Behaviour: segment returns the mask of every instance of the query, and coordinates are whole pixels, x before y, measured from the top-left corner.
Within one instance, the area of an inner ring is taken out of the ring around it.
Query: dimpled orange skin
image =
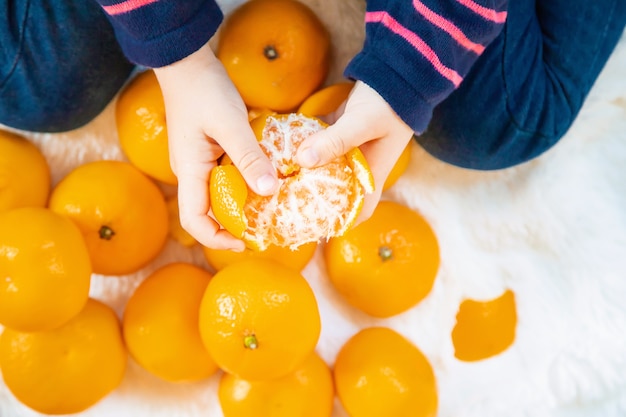
[[[455,358],[464,361],[476,361],[486,359],[501,353],[511,346],[515,339],[517,315],[514,291],[507,290],[499,297],[489,301],[464,300],[459,307],[456,319],[456,324],[452,332],[452,339],[455,350]]]
[[[218,390],[218,395],[221,407],[225,417],[244,417],[253,416],[278,417],[331,417],[333,408],[334,390],[331,372],[326,363],[315,353],[308,357],[300,367],[293,372],[281,378],[266,381],[250,382],[226,373],[221,378]]]
[[[263,259],[252,259],[232,264],[216,273],[206,289],[200,308],[200,333],[205,346],[220,368],[243,379],[252,381],[267,380],[284,376],[296,369],[315,349],[321,330],[320,316],[315,295],[305,279],[297,272],[276,262]]]
[[[394,330],[382,327],[373,327],[362,330],[351,338],[341,349],[337,356],[333,372],[337,395],[350,417],[435,417],[437,413],[438,401],[436,381],[431,365],[418,348]]]
[[[247,223],[243,214],[243,210],[248,194],[247,184],[238,170],[234,165],[221,165],[211,170],[209,182],[209,193],[211,209],[222,226],[230,232],[235,237],[242,238],[247,227]]]
[[[419,214],[407,207],[393,201],[381,201],[370,218],[339,237],[333,238],[325,245],[324,252],[329,280],[348,303],[374,317],[389,317],[403,312],[419,303],[431,290],[439,268],[440,261],[438,244],[432,229]]]
[[[80,313],[71,320],[59,328],[43,332],[21,333],[6,328],[0,338],[0,364],[6,385],[19,401],[36,411],[46,414],[68,414],[81,412],[95,404],[121,384],[126,369],[127,355],[122,339],[118,318],[113,310],[100,302],[90,299]]]
[[[309,263],[313,256],[318,245],[317,243],[313,242],[301,246],[294,250],[284,247],[272,245],[263,251],[258,251],[247,248],[242,252],[237,252],[229,250],[217,250],[202,246],[204,255],[210,265],[216,270],[220,270],[233,263],[242,261],[251,258],[261,258],[273,260],[291,268],[297,271],[301,271]]]
[[[14,208],[23,207],[44,207],[47,202],[51,186],[50,170],[45,157],[33,143],[18,135],[0,130],[0,212]]]
[[[212,275],[201,268],[191,264],[177,262],[161,267],[145,279],[134,292],[127,304],[123,319],[123,333],[130,354],[144,369],[165,380],[174,382],[197,381],[208,377],[217,371],[217,367],[204,347],[201,341],[198,324],[198,314],[202,297]]]
[[[329,68],[330,36],[315,14],[305,5],[295,0],[256,0],[246,2],[227,17],[221,30],[216,54],[223,64],[228,74],[248,107],[255,108],[267,108],[281,112],[292,111],[324,81]]]
[[[130,162],[147,175],[167,184],[177,184],[177,179],[170,166],[168,143],[168,134],[166,122],[165,105],[161,90],[156,77],[151,69],[138,75],[122,90],[116,104],[116,123],[120,146]]]
[[[83,308],[88,298],[92,270],[87,249],[79,229],[69,220],[44,208],[20,208],[0,213],[0,286],[0,324],[21,331],[40,331],[58,327],[72,318]]]
[[[82,165],[71,172],[53,189],[49,205],[52,210],[69,218],[79,226],[86,241],[93,267],[95,273],[106,275],[122,275],[136,272],[158,256],[168,236],[168,212],[163,194],[154,182],[129,163],[117,161],[97,161]]]

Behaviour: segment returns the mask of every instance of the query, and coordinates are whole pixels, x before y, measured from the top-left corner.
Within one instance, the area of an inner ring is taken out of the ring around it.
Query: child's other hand
[[[223,229],[209,214],[210,207],[208,182],[211,169],[217,165],[218,158],[227,153],[241,172],[248,185],[257,193],[263,195],[271,194],[278,185],[275,169],[260,148],[248,122],[247,109],[220,62],[207,44],[193,54],[171,65],[155,69],[164,97],[166,109],[171,166],[178,179],[178,194],[181,226],[203,245],[211,248],[244,250],[244,243]]]
[[[402,121],[387,103],[377,92],[367,85],[359,81],[355,85],[345,104],[335,114],[329,115],[331,121],[335,117],[335,122],[326,129],[315,134],[303,142],[298,151],[297,159],[301,166],[310,167],[322,165],[346,153],[356,147],[360,148],[369,164],[375,180],[376,191],[366,197],[362,211],[356,223],[358,223],[370,217],[380,199],[384,182],[404,149],[412,138],[413,132],[411,128]]]

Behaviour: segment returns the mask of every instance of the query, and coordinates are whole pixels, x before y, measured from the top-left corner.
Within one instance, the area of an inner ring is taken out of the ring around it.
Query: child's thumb
[[[240,141],[230,141],[222,147],[231,159],[233,163],[239,170],[249,187],[256,193],[260,195],[270,195],[276,190],[278,183],[276,171],[269,159],[262,151],[252,131],[239,132]]]
[[[326,164],[350,151],[364,142],[362,134],[359,130],[354,128],[354,124],[349,119],[345,113],[335,124],[330,126],[323,130],[315,133],[305,140],[300,146],[297,153],[296,158],[299,165],[306,168],[310,168]]]

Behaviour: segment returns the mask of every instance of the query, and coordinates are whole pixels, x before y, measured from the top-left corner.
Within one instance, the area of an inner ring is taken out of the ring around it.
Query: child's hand
[[[240,171],[248,184],[257,194],[266,195],[273,193],[278,184],[275,169],[260,148],[248,122],[247,110],[240,96],[227,75],[222,65],[207,44],[190,56],[169,66],[154,69],[165,99],[171,166],[178,179],[178,195],[181,225],[197,240],[205,246],[217,249],[227,249],[244,250],[244,243],[219,227],[218,223],[208,215],[210,209],[208,181],[211,169],[216,166],[218,158],[226,152]]]
[[[380,199],[384,182],[404,149],[412,137],[413,133],[412,129],[402,121],[381,96],[369,86],[361,82],[357,82],[345,104],[345,108],[340,108],[331,118],[336,118],[336,122],[326,129],[315,134],[303,142],[298,151],[297,159],[301,166],[310,167],[322,165],[346,153],[356,147],[360,148],[369,164],[375,180],[376,191],[366,197],[362,211],[356,223],[358,223],[370,217]]]

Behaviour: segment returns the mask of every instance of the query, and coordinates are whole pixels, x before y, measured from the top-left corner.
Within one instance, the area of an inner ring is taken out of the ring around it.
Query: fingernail
[[[312,148],[306,148],[301,152],[300,157],[300,163],[305,166],[308,167],[312,167],[316,165],[319,161],[320,159],[318,153]]]
[[[276,179],[270,174],[265,174],[257,180],[257,189],[261,194],[265,194],[269,193],[273,191],[277,183]]]

